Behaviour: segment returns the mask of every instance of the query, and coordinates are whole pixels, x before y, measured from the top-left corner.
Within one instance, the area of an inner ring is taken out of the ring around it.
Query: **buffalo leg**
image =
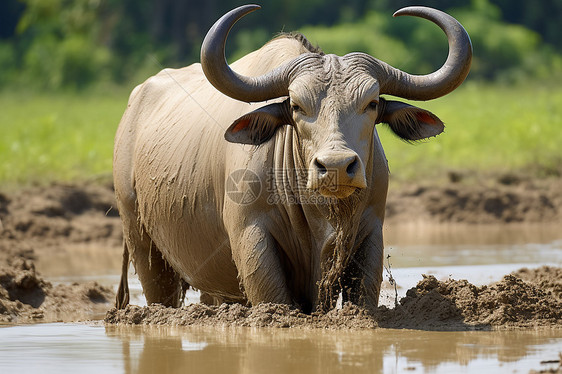
[[[233,256],[238,270],[241,286],[247,298],[252,305],[270,302],[274,303],[291,304],[292,299],[289,293],[285,276],[278,253],[275,241],[264,229],[256,226],[251,226],[242,230],[242,233],[236,242],[231,241]]]
[[[136,217],[132,220],[127,218],[127,214],[122,214],[122,218],[124,229],[124,236],[128,250],[142,286],[145,297],[148,305],[158,303],[166,306],[179,307],[183,299],[185,284],[180,277],[163,257],[161,253],[146,232],[137,222]]]
[[[200,303],[207,305],[211,305],[211,306],[215,305],[219,305],[223,302],[217,298],[209,294],[202,291],[200,291]]]
[[[121,277],[116,298],[116,308],[121,309],[125,308],[129,303],[130,295],[128,285],[128,269],[130,260],[129,255],[128,249],[125,240],[124,242],[123,248],[122,272]]]

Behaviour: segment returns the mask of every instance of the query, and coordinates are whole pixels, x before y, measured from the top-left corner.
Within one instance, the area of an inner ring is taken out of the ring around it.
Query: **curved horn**
[[[466,31],[456,19],[445,13],[435,9],[417,6],[404,8],[395,12],[393,16],[409,15],[427,19],[435,23],[444,31],[448,38],[449,50],[447,59],[441,68],[431,74],[423,75],[411,75],[382,62],[382,67],[388,75],[387,81],[381,84],[381,92],[413,100],[431,100],[448,94],[460,85],[466,77],[470,69],[472,54],[472,47],[470,39]]]
[[[237,21],[247,14],[261,8],[259,5],[244,5],[227,13],[218,20],[208,32],[203,42],[201,52],[201,63],[204,74],[212,85],[227,96],[244,102],[258,102],[288,95],[288,78],[287,67],[290,63],[282,66],[270,72],[259,77],[247,77],[234,72],[227,63],[224,50],[227,37],[230,30]]]

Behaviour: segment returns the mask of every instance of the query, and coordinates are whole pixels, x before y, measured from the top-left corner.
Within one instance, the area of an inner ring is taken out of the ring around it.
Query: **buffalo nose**
[[[314,160],[314,164],[317,169],[318,173],[322,176],[328,172],[328,170],[335,171],[338,173],[344,173],[350,178],[354,177],[358,169],[359,163],[359,157],[355,154],[349,154],[347,155],[323,155],[319,156]]]

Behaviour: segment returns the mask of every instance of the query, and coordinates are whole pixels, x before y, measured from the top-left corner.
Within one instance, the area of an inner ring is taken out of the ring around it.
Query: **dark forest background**
[[[45,89],[81,89],[101,82],[121,84],[134,82],[165,67],[179,67],[198,61],[201,41],[216,19],[229,10],[246,2],[229,0],[3,0],[0,4],[0,85],[6,87],[25,85]],[[354,51],[364,51],[412,73],[423,73],[439,66],[444,60],[447,50],[446,40],[441,31],[429,22],[408,17],[392,18],[393,11],[413,3],[405,0],[284,0],[262,2],[262,9],[244,18],[233,30],[228,45],[228,57],[233,59],[257,48],[280,31],[300,31],[326,51],[341,54]],[[524,80],[549,79],[562,75],[562,41],[561,35],[562,0],[527,1],[523,0],[423,0],[415,4],[430,6],[449,12],[462,22],[472,38],[475,56],[470,79],[509,83]]]

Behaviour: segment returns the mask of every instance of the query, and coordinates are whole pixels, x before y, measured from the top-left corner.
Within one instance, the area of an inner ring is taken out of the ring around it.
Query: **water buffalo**
[[[165,69],[134,89],[116,134],[114,154],[114,179],[117,202],[124,229],[124,253],[122,278],[117,298],[118,309],[128,304],[127,271],[130,254],[148,302],[178,307],[187,286],[199,289],[207,302],[288,303],[307,311],[331,309],[340,292],[344,300],[368,307],[377,306],[383,267],[383,242],[382,231],[389,174],[387,162],[375,125],[386,122],[395,134],[409,142],[440,135],[444,123],[431,112],[380,96],[386,94],[414,100],[430,100],[448,94],[463,82],[470,68],[472,49],[468,34],[454,18],[440,11],[423,7],[407,7],[394,14],[426,18],[442,28],[448,37],[449,53],[443,67],[428,75],[410,75],[364,53],[351,53],[342,57],[321,52],[299,34],[284,34],[229,66],[224,57],[225,40],[234,23],[260,6],[246,5],[225,14],[209,31],[202,45],[201,63],[178,69]]]

